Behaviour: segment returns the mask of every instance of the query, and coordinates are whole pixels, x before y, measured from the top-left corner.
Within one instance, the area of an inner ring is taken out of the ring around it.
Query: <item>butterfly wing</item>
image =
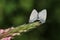
[[[30,17],[29,22],[33,22],[37,20],[37,18],[38,12],[34,9],[31,14]]]
[[[40,12],[39,13],[39,18],[38,21],[39,19],[41,23],[45,23],[46,19],[47,13],[46,9],[45,9]]]

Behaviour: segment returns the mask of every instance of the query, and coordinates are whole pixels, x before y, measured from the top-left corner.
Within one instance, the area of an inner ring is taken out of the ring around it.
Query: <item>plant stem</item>
[[[29,31],[31,29],[33,29],[42,24],[39,22],[32,22],[34,23],[24,24],[20,26],[18,26],[11,30],[6,34],[2,35],[2,38],[6,37],[15,33],[21,33]]]

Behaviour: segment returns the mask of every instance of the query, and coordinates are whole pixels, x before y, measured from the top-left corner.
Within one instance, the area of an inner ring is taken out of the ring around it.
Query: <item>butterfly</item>
[[[31,14],[30,16],[29,23],[32,22],[37,21],[35,20],[39,20],[41,23],[45,23],[47,15],[47,11],[48,10],[44,9],[43,10],[39,12],[38,13],[36,9],[34,9]]]

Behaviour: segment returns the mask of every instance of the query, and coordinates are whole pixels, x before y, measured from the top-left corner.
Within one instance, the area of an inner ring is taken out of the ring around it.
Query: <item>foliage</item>
[[[32,31],[28,32],[23,35],[22,36],[21,38],[17,36],[15,39],[12,40],[60,40],[60,0],[0,0],[0,28],[5,28],[3,29],[8,28],[12,26],[16,27],[16,26],[26,23],[28,23],[29,17],[30,14],[33,9],[37,9],[39,11],[46,8],[47,10],[47,12],[48,14],[46,23],[44,24],[39,28],[35,29]]]

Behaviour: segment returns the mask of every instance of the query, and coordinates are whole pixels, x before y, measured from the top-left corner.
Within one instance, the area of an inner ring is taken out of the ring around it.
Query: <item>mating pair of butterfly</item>
[[[34,9],[31,14],[30,16],[29,23],[32,22],[37,21],[35,20],[39,20],[41,23],[45,23],[47,14],[47,10],[45,9],[44,9],[38,13],[37,10]]]

